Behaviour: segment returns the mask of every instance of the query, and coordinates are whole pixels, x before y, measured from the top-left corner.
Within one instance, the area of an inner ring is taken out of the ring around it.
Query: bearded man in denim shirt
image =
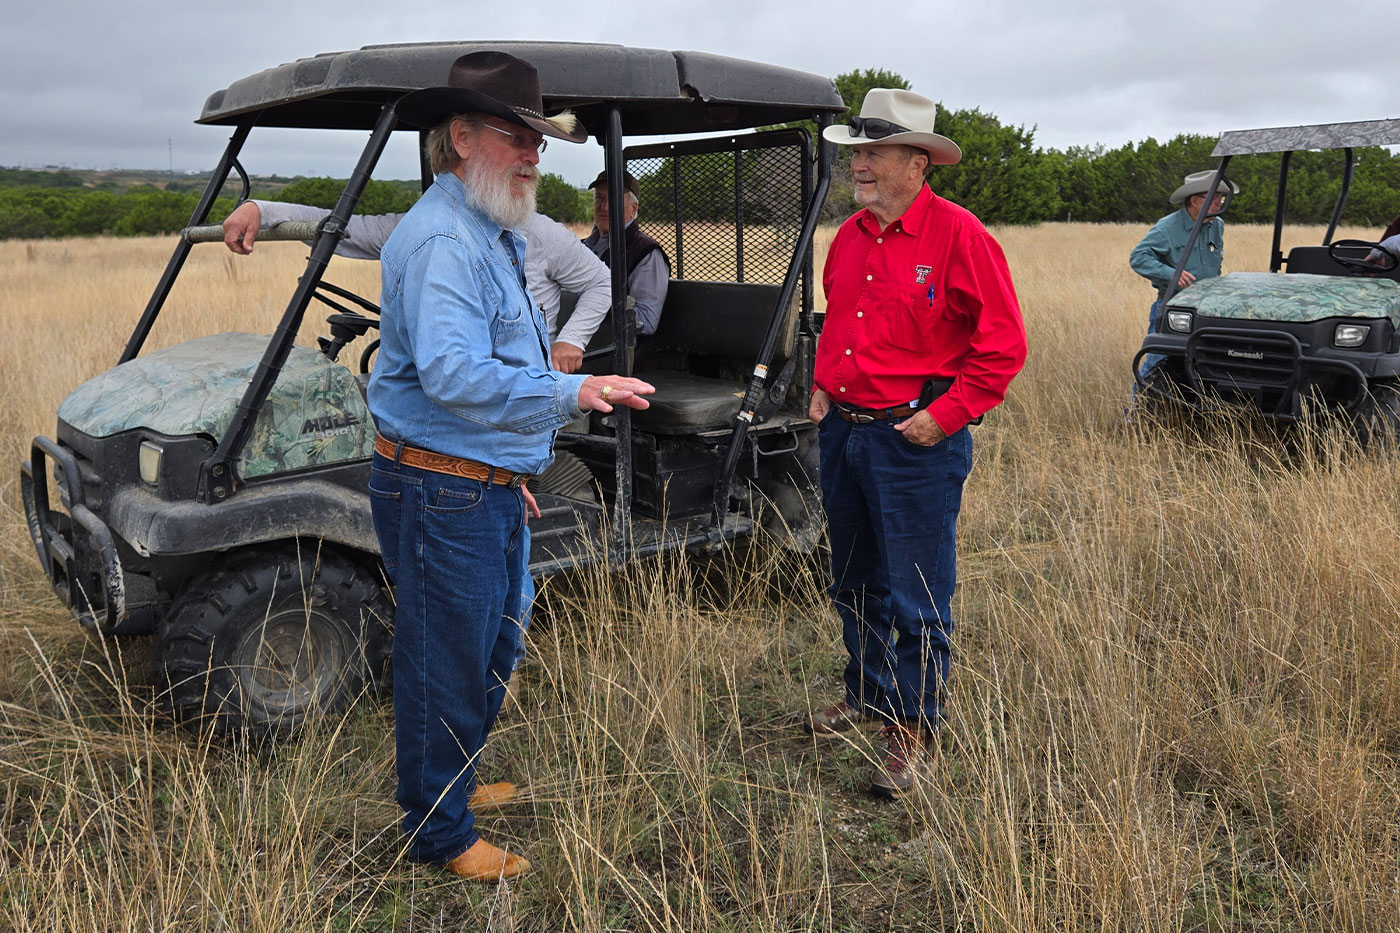
[[[381,345],[367,395],[379,433],[370,486],[374,522],[385,567],[397,587],[393,665],[398,791],[411,855],[468,879],[490,881],[519,875],[530,863],[481,839],[474,827],[474,811],[507,803],[516,791],[511,783],[477,786],[475,767],[501,703],[510,674],[528,555],[523,541],[527,514],[539,514],[524,482],[550,465],[555,431],[587,410],[611,411],[615,403],[643,409],[652,387],[637,379],[563,374],[550,368],[547,326],[526,289],[523,273],[525,242],[514,230],[535,211],[536,165],[546,135],[579,143],[586,138],[568,115],[546,119],[534,66],[503,52],[476,52],[456,59],[445,87],[423,89],[403,97],[397,108],[401,122],[431,130],[426,145],[436,180],[399,224],[382,249]]]

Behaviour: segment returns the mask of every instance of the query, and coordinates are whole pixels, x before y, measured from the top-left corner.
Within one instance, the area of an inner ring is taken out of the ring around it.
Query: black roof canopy
[[[547,110],[573,109],[592,135],[602,135],[607,103],[619,102],[626,135],[652,135],[734,130],[807,118],[818,112],[837,113],[846,109],[831,79],[801,71],[700,52],[632,48],[616,45],[562,42],[474,41],[367,46],[355,51],[327,53],[270,68],[237,81],[210,95],[197,123],[233,126],[247,121],[266,126],[343,129],[371,129],[384,102],[414,89],[443,84],[452,61],[466,52],[504,50],[537,67]]]

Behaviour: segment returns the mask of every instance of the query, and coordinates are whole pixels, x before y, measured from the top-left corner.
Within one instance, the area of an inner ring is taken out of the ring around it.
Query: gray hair
[[[481,118],[476,114],[456,114],[445,119],[428,132],[424,145],[431,169],[434,175],[455,170],[462,161],[456,150],[451,131],[452,123],[460,121],[467,127],[469,133],[477,133]]]

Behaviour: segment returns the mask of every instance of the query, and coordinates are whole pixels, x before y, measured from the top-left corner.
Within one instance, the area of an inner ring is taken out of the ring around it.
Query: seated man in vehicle
[[[534,213],[519,230],[527,242],[524,272],[530,292],[544,314],[551,335],[551,367],[566,374],[575,372],[582,366],[584,349],[606,316],[612,300],[609,270],[565,227],[541,213]],[[320,221],[331,212],[323,209],[274,201],[250,200],[238,206],[223,223],[226,246],[235,253],[251,253],[260,227],[287,221]],[[404,215],[352,216],[335,252],[348,258],[378,260],[382,246]],[[579,297],[572,315],[562,328],[557,324],[562,292],[576,293]]]
[[[628,263],[628,290],[635,303],[635,316],[638,335],[650,335],[656,331],[665,301],[670,274],[669,260],[660,244],[639,230],[637,220],[640,204],[640,183],[631,173],[624,173],[624,208],[622,213],[625,229],[624,233]],[[607,172],[603,171],[588,187],[594,191],[594,229],[582,242],[605,263],[609,263],[610,242],[608,236],[611,212],[609,202]]]
[[[1400,260],[1400,216],[1396,216],[1383,232],[1377,243],[1379,249],[1372,249],[1366,258],[1368,262],[1378,265],[1384,264],[1381,249]]]

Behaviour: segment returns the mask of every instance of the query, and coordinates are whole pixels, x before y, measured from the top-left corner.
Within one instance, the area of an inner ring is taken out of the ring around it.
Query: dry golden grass
[[[818,744],[797,733],[795,712],[836,697],[842,656],[837,625],[810,567],[757,549],[736,566],[702,567],[671,556],[614,576],[598,572],[550,582],[515,709],[487,748],[486,773],[530,783],[527,803],[483,820],[485,834],[525,850],[538,871],[498,891],[469,887],[399,858],[388,701],[371,697],[303,741],[261,751],[173,731],[161,719],[142,665],[146,644],[87,641],[39,582],[11,477],[32,433],[51,431],[56,404],[75,384],[114,362],[171,246],[165,240],[1,243],[0,464],[0,617],[0,927],[15,929],[972,930],[1378,930],[1400,928],[1400,637],[1400,516],[1397,462],[1323,433],[1279,441],[1246,425],[1223,423],[1188,437],[1123,426],[1128,361],[1142,334],[1150,292],[1124,261],[1142,227],[1052,225],[999,231],[1020,290],[1033,349],[1007,403],[980,429],[960,530],[959,632],[949,720],[934,781],[918,798],[888,805],[862,793],[872,749],[864,737]],[[229,261],[216,247],[198,250],[152,346],[223,329],[269,330],[299,272],[304,247],[264,243],[253,258]],[[1263,268],[1269,231],[1231,227],[1227,269]],[[331,278],[374,296],[374,267],[345,263]],[[1290,242],[1316,241],[1316,230],[1290,232]]]

